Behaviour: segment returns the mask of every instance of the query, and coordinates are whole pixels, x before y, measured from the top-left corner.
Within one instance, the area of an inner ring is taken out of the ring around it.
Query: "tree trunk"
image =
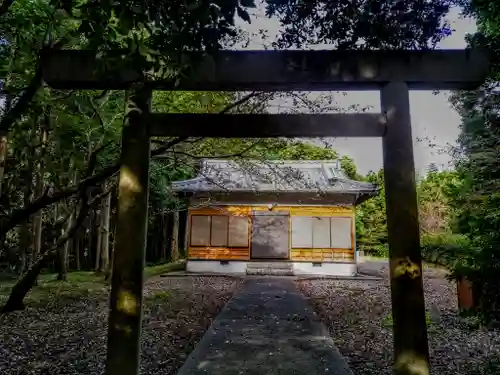
[[[81,235],[81,231],[78,231],[75,236],[73,240],[73,245],[75,256],[75,266],[77,271],[81,271],[81,256],[80,249]]]
[[[82,238],[83,262],[83,269],[88,270],[93,269],[94,265],[93,258],[92,239],[91,241],[92,229],[92,213],[90,213],[84,224],[84,228]]]
[[[102,209],[100,209],[99,212],[94,212],[94,216],[95,220],[94,224],[92,227],[98,226],[97,235],[96,245],[95,250],[95,271],[98,272],[100,271],[101,250],[102,246],[102,230],[101,223]]]
[[[109,223],[110,227],[110,232],[109,230],[108,235],[112,235],[112,239],[110,239],[109,244],[111,248],[110,251],[110,259],[109,272],[105,276],[105,280],[111,280],[114,266],[114,262],[116,234],[116,215],[110,215],[110,219]],[[114,204],[116,207],[116,203],[112,203],[117,200],[116,194],[118,193],[116,191],[112,191],[110,195],[111,195],[111,214]]]
[[[179,258],[179,235],[180,221],[179,212],[175,211],[173,214],[172,238],[171,245],[171,261],[176,262]]]
[[[49,122],[50,120],[46,114],[44,123],[40,130],[40,150],[38,155],[38,159],[35,188],[35,197],[39,197],[43,195],[44,189],[44,159],[48,135]],[[33,259],[36,259],[40,253],[42,246],[42,237],[43,215],[43,210],[39,210],[35,215],[33,221]]]
[[[45,265],[49,259],[48,257],[37,261],[31,266],[28,270],[17,282],[11,291],[10,295],[8,300],[1,310],[2,313],[6,313],[10,312],[24,309],[24,298],[35,284],[38,276]]]
[[[66,244],[74,235],[80,226],[83,220],[87,216],[90,205],[85,201],[79,211],[78,216],[73,213],[71,219],[68,219],[68,222],[72,222],[72,228],[71,226],[67,232],[56,241],[55,245],[42,253],[25,274],[23,274],[14,286],[7,302],[1,310],[2,313],[10,312],[24,308],[23,300],[34,285],[39,274],[45,266],[54,256],[58,254],[58,250]],[[76,220],[72,219],[76,216]]]
[[[179,252],[179,258],[184,258],[186,257],[187,241],[187,226],[188,214],[187,216],[188,211],[186,209],[179,211],[179,246],[178,244]]]
[[[2,195],[2,190],[5,171],[5,165],[8,153],[8,141],[7,134],[6,132],[4,133],[0,133],[0,198]]]
[[[142,87],[137,87],[128,92],[127,105],[127,111],[122,136],[121,166],[119,181],[116,232],[110,298],[110,308],[108,328],[106,375],[137,375],[139,370],[143,288],[143,272],[145,257],[148,215],[148,194],[150,147],[148,128],[145,122],[151,106],[151,91]]]
[[[109,280],[113,278],[112,277],[114,266],[115,248],[114,243],[113,246],[111,250],[110,259],[110,264],[109,271],[105,276],[105,280]]]
[[[169,220],[170,216],[167,214],[163,214],[162,217],[162,229],[161,227],[162,235],[161,257],[161,261],[163,262],[167,261],[167,256],[170,245],[169,237],[170,239],[168,228],[169,230]]]
[[[101,217],[101,226],[102,230],[101,237],[101,271],[107,274],[109,271],[109,237],[110,219],[111,197],[111,193],[108,193],[105,197],[102,202]]]
[[[16,273],[23,274],[29,263],[25,249],[26,247],[26,233],[29,233],[28,225],[23,223],[18,229],[19,241],[19,245],[15,264],[13,264],[15,267]]]
[[[31,264],[31,258],[32,252],[30,251],[31,243],[31,234],[29,222],[29,216],[22,224],[20,230],[19,248],[20,270],[20,274],[24,273],[25,270],[28,265]],[[28,163],[26,171],[25,170],[23,181],[24,185],[23,200],[23,204],[25,207],[29,205],[31,201],[32,191],[33,169],[33,164],[34,162],[32,153],[28,157]]]
[[[57,280],[62,281],[67,281],[68,265],[69,240],[59,249],[59,257],[58,261],[59,261],[58,275]],[[66,226],[62,231],[62,236],[64,236],[74,224],[73,222],[74,218],[73,213],[67,221]]]

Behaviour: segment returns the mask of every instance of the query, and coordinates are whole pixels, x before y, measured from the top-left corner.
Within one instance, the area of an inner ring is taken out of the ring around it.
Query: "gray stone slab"
[[[316,374],[339,375],[352,375],[348,365],[335,346],[325,327],[316,316],[307,300],[298,292],[292,280],[276,278],[246,279],[243,286],[230,301],[216,319],[178,373],[180,375],[234,375],[238,374],[259,375],[275,374],[284,375],[312,375]]]

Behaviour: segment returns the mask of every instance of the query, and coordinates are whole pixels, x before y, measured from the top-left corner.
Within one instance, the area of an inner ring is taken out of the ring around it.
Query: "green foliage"
[[[38,280],[38,285],[34,287],[27,297],[26,301],[28,305],[40,307],[57,301],[63,299],[77,299],[92,295],[108,293],[109,289],[109,283],[103,275],[94,272],[82,271],[79,272],[68,272],[68,281],[57,281],[57,274],[49,273],[41,275]],[[172,263],[168,263],[144,267],[144,274],[146,279],[163,274],[176,271],[182,271],[186,265],[183,261]],[[7,300],[14,282],[14,280],[0,282],[0,306]]]
[[[421,231],[426,234],[449,232],[452,230],[452,226],[455,213],[449,203],[449,199],[454,195],[456,189],[460,182],[457,172],[453,171],[429,171],[425,177],[418,181],[417,191],[419,206],[419,219]]]
[[[379,243],[371,246],[367,252],[372,256],[387,259],[389,256],[389,248],[388,243],[384,243],[384,244]]]
[[[421,244],[422,258],[429,263],[440,265],[452,270],[458,267],[466,261],[470,254],[470,241],[466,236],[448,233],[442,233],[438,234],[424,234],[421,238]]]
[[[45,274],[40,276],[38,283],[27,296],[26,301],[29,305],[38,306],[42,306],[54,301],[61,299],[76,299],[98,293],[106,293],[108,289],[108,285],[103,276],[90,272],[72,272],[68,274],[68,281],[56,281],[57,275],[53,274]],[[0,304],[3,304],[8,298],[13,282],[4,282],[0,284]]]
[[[317,146],[309,143],[299,142],[292,142],[285,144],[279,148],[275,159],[290,160],[334,160],[338,159],[338,154],[333,150],[329,148],[325,147]]]
[[[176,271],[181,271],[185,270],[185,262],[183,261],[179,261],[177,262],[167,263],[155,265],[147,266],[144,271],[145,277],[149,278]]]
[[[365,179],[366,181],[377,185],[379,189],[378,195],[362,203],[356,210],[356,217],[357,243],[358,249],[368,253],[372,253],[377,256],[388,256],[387,239],[386,212],[385,199],[384,178],[382,169],[377,173],[369,172]]]
[[[160,304],[165,302],[165,301],[169,299],[170,295],[171,294],[166,291],[158,291],[151,295],[147,295],[146,298],[147,301]]]
[[[385,328],[392,329],[393,325],[393,319],[392,314],[389,314],[383,318],[382,322],[382,326]],[[432,319],[429,313],[427,311],[426,313],[426,321],[427,327],[430,327],[432,323]]]
[[[417,182],[417,192],[419,208],[422,243],[422,254],[424,259],[429,262],[451,267],[462,259],[469,248],[469,243],[466,237],[453,234],[452,229],[456,216],[456,212],[449,202],[456,194],[460,181],[457,173],[449,171],[431,171]],[[357,209],[356,224],[358,248],[371,255],[379,257],[388,257],[384,178],[382,170],[377,173],[371,172],[365,177],[366,181],[376,184],[379,188],[379,195],[361,204]]]
[[[340,159],[340,162],[341,168],[345,174],[349,179],[357,180],[359,181],[363,179],[363,177],[358,173],[357,168],[353,159],[347,155],[343,155]]]
[[[468,237],[470,243],[470,251],[467,257],[454,271],[454,277],[466,276],[480,293],[478,312],[483,323],[500,322],[500,280],[498,276],[500,269],[500,213],[499,209],[500,199],[500,151],[498,147],[500,132],[498,112],[499,98],[496,90],[500,69],[500,25],[498,15],[499,1],[489,1],[473,0],[465,3],[467,12],[475,17],[478,28],[478,32],[469,38],[469,43],[475,47],[486,48],[491,52],[492,69],[488,78],[482,87],[475,91],[454,93],[452,102],[462,116],[461,132],[455,162],[460,182],[455,188],[450,202],[455,212],[454,230]]]
[[[292,47],[300,48],[307,45],[328,44],[340,49],[367,48],[371,49],[394,48],[417,49],[431,47],[450,32],[448,25],[443,19],[450,7],[450,1],[443,0],[435,1],[386,1],[372,1],[364,0],[356,2],[341,1],[307,0],[288,1],[284,0],[268,0],[267,14],[278,18],[284,31],[279,37],[276,44],[281,48]]]

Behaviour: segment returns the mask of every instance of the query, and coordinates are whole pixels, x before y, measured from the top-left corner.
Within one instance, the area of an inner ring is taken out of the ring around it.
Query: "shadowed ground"
[[[297,284],[327,327],[341,353],[346,359],[353,372],[357,375],[393,375],[393,344],[391,306],[388,260],[363,259],[358,268],[359,274],[377,276],[379,279],[345,280],[299,280]],[[435,267],[424,266],[423,279],[426,304],[431,368],[432,374],[447,375],[492,375],[500,374],[500,331],[480,329],[476,326],[477,320],[470,318],[461,318],[457,311],[457,291],[455,283],[445,280],[446,270]]]
[[[296,288],[292,280],[283,278],[253,278],[247,280],[244,285],[230,301],[216,319],[181,369],[178,375],[215,374],[219,375],[230,374],[306,374],[310,375],[319,374],[352,375],[350,369],[334,345],[325,327],[318,319],[307,301]]]
[[[105,369],[107,330],[109,285],[99,277],[84,272],[76,274],[69,274],[69,282],[46,281],[44,276],[27,301],[27,310],[0,315],[0,375],[48,375],[63,374],[68,375],[103,374]],[[240,280],[226,277],[172,277],[164,278],[154,277],[145,284],[140,374],[155,375],[171,375],[176,373],[207,329],[240,284]],[[2,289],[0,284],[0,300],[6,297]]]

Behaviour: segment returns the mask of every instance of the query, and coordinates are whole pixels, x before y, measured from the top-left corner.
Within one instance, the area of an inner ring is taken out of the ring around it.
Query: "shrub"
[[[469,266],[470,259],[473,254],[473,250],[469,240],[466,236],[456,234],[444,233],[439,234],[423,234],[421,237],[421,247],[422,259],[427,262],[448,268],[454,275],[461,276],[466,276],[471,270]],[[378,243],[362,248],[368,255],[385,258],[389,258],[389,249],[388,244]]]
[[[426,262],[440,265],[452,270],[466,263],[471,251],[470,243],[467,237],[460,235],[445,233],[443,234],[424,234],[421,238],[421,247],[422,257]]]
[[[363,250],[367,253],[365,254],[375,257],[388,258],[389,256],[389,251],[388,244],[377,244]]]

